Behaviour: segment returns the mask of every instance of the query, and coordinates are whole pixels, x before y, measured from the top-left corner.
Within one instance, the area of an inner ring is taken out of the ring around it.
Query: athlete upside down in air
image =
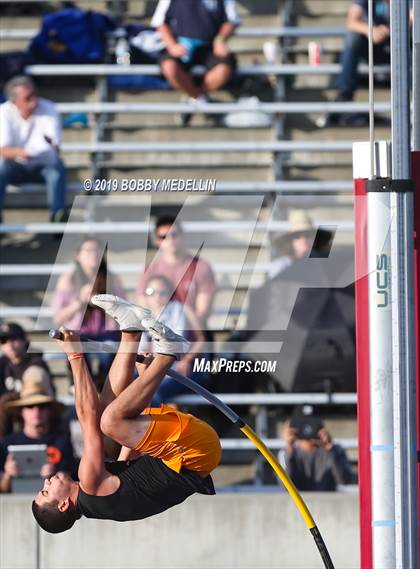
[[[183,413],[164,405],[159,408],[149,408],[148,405],[177,355],[185,350],[187,342],[165,326],[150,317],[150,312],[113,295],[97,295],[91,300],[117,321],[122,332],[121,342],[102,393],[98,396],[82,353],[79,337],[74,332],[64,331],[64,341],[58,341],[68,356],[74,378],[76,411],[82,428],[84,448],[78,472],[79,483],[61,472],[46,481],[32,504],[32,511],[39,525],[48,532],[59,533],[71,528],[82,515],[91,518],[125,521],[142,519],[159,513],[183,501],[195,492],[211,495],[215,493],[210,473],[219,464],[221,453],[220,442],[216,433],[209,425],[191,415]],[[148,357],[143,364],[136,364],[136,357],[141,331],[147,329],[152,337],[156,354],[154,358]],[[104,434],[122,445],[118,462],[105,463]],[[133,381],[135,365],[139,373],[139,379]]]

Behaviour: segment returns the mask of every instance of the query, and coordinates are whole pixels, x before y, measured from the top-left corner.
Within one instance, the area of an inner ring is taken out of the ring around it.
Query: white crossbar
[[[219,114],[248,111],[261,111],[269,114],[286,113],[290,114],[315,113],[327,113],[331,112],[348,113],[369,112],[369,104],[364,102],[257,102],[217,103],[210,103],[197,105],[182,102],[176,103],[117,103],[113,102],[95,103],[59,103],[57,107],[60,113],[79,113],[83,112],[96,114],[103,113],[124,113],[155,114],[192,113]],[[391,108],[390,102],[376,102],[375,107],[376,112],[390,112]]]
[[[235,36],[241,37],[302,37],[327,37],[344,36],[347,28],[341,27],[257,27],[246,26],[236,29]],[[38,29],[4,29],[0,31],[0,40],[9,40],[32,39],[38,33]]]
[[[295,180],[291,181],[285,180],[280,181],[266,182],[217,182],[216,189],[216,193],[242,193],[255,195],[267,192],[299,194],[300,193],[308,195],[320,193],[338,194],[341,193],[352,193],[353,189],[353,182],[349,180],[330,181],[324,180]],[[24,184],[20,186],[11,186],[14,192],[22,193],[40,191],[44,191],[45,187],[41,184]],[[84,190],[82,184],[71,184],[66,188],[73,192]],[[114,200],[118,196],[124,196],[126,194],[115,192],[110,199]],[[106,201],[103,205],[114,205],[116,201]],[[162,191],[160,185],[157,191]]]
[[[220,438],[221,444],[223,450],[257,450],[252,442],[248,439],[230,438]],[[357,439],[353,438],[335,438],[334,442],[347,450],[356,450],[358,447]],[[263,439],[266,446],[271,449],[279,451],[285,449],[286,445],[284,441],[280,439]]]
[[[270,141],[220,141],[211,142],[186,141],[182,142],[151,142],[147,143],[135,142],[108,142],[86,143],[64,143],[60,146],[64,152],[83,152],[87,153],[104,152],[148,153],[152,152],[161,153],[184,153],[243,152],[351,152],[353,143],[349,140],[294,141],[290,140]]]
[[[60,65],[50,65],[40,64],[36,65],[27,66],[25,70],[27,74],[38,76],[92,76],[129,75],[149,75],[153,76],[162,74],[158,65],[125,65],[110,64]],[[242,75],[322,75],[339,74],[341,71],[341,64],[323,64],[316,66],[304,64],[255,64],[251,65],[243,65],[238,67],[238,73]],[[379,65],[375,67],[375,72],[388,73],[390,69],[389,65]],[[200,75],[205,72],[205,67],[195,67],[192,71],[193,74]],[[368,65],[362,64],[359,69],[361,73],[368,74]]]
[[[73,266],[72,262],[65,264],[0,264],[0,276],[34,276],[59,275],[70,270]],[[211,265],[216,274],[223,274],[242,273],[246,274],[259,273],[266,273],[269,269],[270,265],[268,263],[252,265],[254,264],[226,263],[216,263]],[[138,274],[144,270],[143,264],[110,264],[110,270],[119,275],[123,274],[127,275]]]
[[[0,306],[0,318],[6,319],[17,318],[52,318],[54,314],[52,307],[46,307],[42,308],[39,306]],[[241,309],[235,307],[223,308],[214,307],[212,311],[212,316],[237,316],[240,314],[246,314],[246,311],[242,311]]]
[[[334,405],[356,405],[358,396],[354,393],[333,393],[330,395],[323,393],[296,393],[264,394],[260,393],[252,394],[223,394],[216,395],[228,405],[282,405],[298,405],[302,404],[325,405],[333,404]],[[197,395],[181,395],[175,398],[177,403],[188,405],[209,405],[208,401]]]
[[[0,233],[38,233],[53,234],[61,231],[67,234],[95,234],[118,233],[148,233],[150,228],[148,223],[144,222],[81,222],[77,223],[38,223],[16,224],[0,224]],[[224,231],[249,231],[253,230],[258,231],[287,231],[288,225],[286,221],[273,221],[269,223],[261,222],[256,223],[245,221],[224,221],[212,222],[200,221],[192,222],[190,221],[183,224],[187,232],[194,233],[220,233]],[[339,221],[323,221],[321,226],[330,226],[335,227],[339,224],[340,230],[353,230],[354,226],[353,222]]]

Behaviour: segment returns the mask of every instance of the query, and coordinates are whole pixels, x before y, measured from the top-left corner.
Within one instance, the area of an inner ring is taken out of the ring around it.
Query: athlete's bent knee
[[[112,438],[115,433],[117,423],[117,419],[113,410],[108,408],[102,413],[100,424],[100,428],[103,434],[111,438]]]

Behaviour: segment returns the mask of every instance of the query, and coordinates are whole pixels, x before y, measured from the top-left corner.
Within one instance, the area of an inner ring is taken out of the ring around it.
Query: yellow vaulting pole
[[[254,444],[269,463],[280,479],[282,483],[293,500],[296,506],[304,519],[309,530],[317,526],[316,525],[306,505],[295,486],[277,460],[273,454],[264,443],[249,426],[245,424],[245,426],[240,429]]]

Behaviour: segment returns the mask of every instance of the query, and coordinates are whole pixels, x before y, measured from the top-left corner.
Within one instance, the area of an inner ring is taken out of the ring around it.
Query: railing
[[[335,194],[344,193],[352,195],[353,183],[351,180],[340,180],[336,181],[324,180],[292,180],[281,180],[270,182],[228,182],[218,181],[215,189],[215,193],[237,194],[250,194],[255,195],[261,193],[298,194],[312,194],[316,193],[325,194]],[[14,188],[14,193],[29,192],[33,192],[45,190],[45,186],[41,184],[23,184],[20,186],[9,186]],[[68,191],[75,192],[82,191],[84,186],[80,183],[74,183],[67,186]],[[126,195],[122,192],[114,192],[112,204],[113,206],[118,195]],[[161,186],[156,190],[161,192]],[[107,205],[107,201],[106,203],[100,205]]]
[[[127,65],[127,66],[115,64],[86,64],[82,65],[64,64],[51,65],[45,64],[29,65],[25,68],[25,72],[30,75],[37,76],[88,76],[92,77],[99,76],[122,75],[144,75],[155,76],[161,74],[159,66],[154,64],[148,65]],[[265,64],[239,65],[236,72],[242,75],[328,75],[339,74],[341,71],[341,64],[321,64],[317,66],[306,64]],[[390,65],[377,65],[374,69],[375,72],[385,73],[390,71]],[[195,75],[202,75],[205,71],[204,67],[197,66],[193,68],[191,72]],[[368,66],[362,63],[359,67],[360,74],[368,74]]]
[[[42,223],[10,224],[0,224],[0,233],[21,233],[23,232],[53,234],[61,231],[67,234],[105,234],[113,232],[124,233],[128,234],[133,233],[147,233],[151,230],[148,222],[111,222],[105,221],[103,222]],[[260,222],[244,221],[186,221],[183,225],[187,233],[219,233],[223,231],[255,231],[259,232],[276,231],[281,231],[285,232],[289,229],[287,221]],[[318,225],[325,226],[339,227],[342,230],[351,231],[354,227],[353,222],[330,220],[324,220]]]
[[[269,37],[334,37],[340,37],[344,36],[347,28],[341,27],[282,27],[243,26],[238,28],[235,33],[236,37],[264,38]],[[0,30],[0,40],[28,40],[33,38],[39,31],[38,29],[25,29],[4,29]]]
[[[206,103],[194,104],[181,102],[177,103],[133,103],[125,102],[121,103],[115,102],[81,103],[57,103],[57,110],[62,113],[77,113],[82,112],[96,114],[107,113],[136,114],[171,114],[175,113],[208,114],[221,114],[245,111],[259,111],[269,114],[275,114],[279,113],[290,114],[315,113],[327,113],[331,112],[344,113],[368,112],[369,104],[365,102],[259,102],[215,103]],[[390,112],[391,108],[390,102],[379,102],[375,103],[375,112]]]
[[[348,152],[352,150],[353,140],[321,140],[301,141],[287,140],[265,141],[233,141],[219,140],[221,141],[203,142],[192,141],[178,142],[151,142],[147,143],[135,142],[84,142],[78,143],[68,142],[61,145],[62,152],[72,153],[93,153],[97,152],[110,153],[152,153],[218,153],[235,152],[239,153],[284,152]]]

